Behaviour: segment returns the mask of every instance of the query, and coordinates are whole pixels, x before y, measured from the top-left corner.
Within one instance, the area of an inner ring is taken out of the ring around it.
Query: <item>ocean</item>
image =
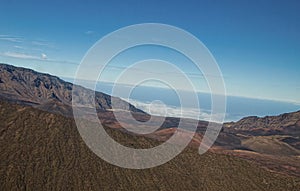
[[[129,102],[138,108],[154,115],[168,116],[173,117],[183,117],[204,120],[211,120],[211,94],[198,92],[196,93],[199,104],[199,108],[196,103],[188,103],[186,107],[182,107],[178,96],[178,92],[182,95],[187,95],[192,93],[185,91],[175,91],[170,89],[157,87],[138,86],[132,89],[130,86],[120,84],[117,86],[118,94],[116,91],[112,92],[113,84],[109,83],[98,83],[96,86],[96,90],[107,94],[119,97]],[[227,96],[226,107],[225,122],[236,121],[248,116],[258,116],[260,117],[278,115],[284,113],[292,112],[300,110],[300,104],[281,101],[261,99],[232,96]],[[88,81],[81,81],[80,84],[88,88],[93,88],[92,83]],[[130,97],[124,96],[125,92],[130,92]],[[74,80],[68,79],[64,79],[71,82]]]
[[[128,101],[137,107],[153,114],[180,117],[186,117],[205,120],[209,120],[211,112],[211,94],[198,92],[197,95],[200,107],[191,103],[187,103],[189,107],[182,108],[180,102],[178,95],[179,90],[176,92],[170,89],[154,87],[139,86],[134,88],[131,92],[129,99],[119,94],[114,95],[122,98]],[[251,116],[257,116],[261,117],[266,116],[278,115],[283,113],[292,112],[300,110],[300,105],[295,103],[262,99],[250,98],[234,96],[227,96],[225,122],[233,121],[237,121],[244,117]],[[97,84],[96,89],[105,93],[112,95],[112,84],[106,83]],[[132,87],[119,85],[120,92],[127,92]],[[181,91],[182,95],[190,94],[192,92]],[[199,113],[199,107],[201,112]]]

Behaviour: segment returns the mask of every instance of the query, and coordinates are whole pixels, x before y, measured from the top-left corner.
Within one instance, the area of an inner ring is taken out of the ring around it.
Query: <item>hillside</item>
[[[270,116],[260,117],[254,116],[246,117],[236,122],[228,123],[224,125],[227,129],[243,132],[249,132],[249,134],[258,135],[271,135],[276,133],[277,134],[288,134],[296,136],[300,136],[300,111],[295,112],[287,113],[276,116]]]
[[[95,92],[95,100],[92,99],[91,95],[93,91],[77,85],[73,86],[73,83],[66,82],[57,77],[48,74],[40,73],[30,69],[12,66],[13,65],[0,64],[0,97],[16,103],[31,105],[47,111],[59,113],[68,116],[72,116],[72,91],[75,86],[76,94],[80,97],[84,97],[82,107],[90,108],[94,102],[97,110],[104,111],[111,108],[111,99],[113,98],[120,109],[125,109],[126,102],[116,97],[112,97],[106,94],[99,92]],[[129,105],[129,110],[133,112],[143,112],[132,105]],[[53,107],[54,103],[60,105],[60,107]]]
[[[292,155],[296,156],[300,154],[300,111],[295,112],[287,113],[276,116],[257,117],[255,116],[246,117],[234,123],[224,123],[224,132],[239,135],[240,143],[241,146],[250,150],[266,154],[287,156]]]
[[[168,163],[154,168],[143,170],[133,170],[120,168],[109,164],[99,158],[89,150],[80,137],[72,118],[67,118],[61,115],[41,111],[28,106],[16,105],[0,100],[0,167],[0,190],[205,190],[209,191],[220,190],[271,190],[286,190],[291,191],[300,189],[300,178],[279,175],[265,170],[256,165],[235,157],[220,154],[208,153],[200,156],[195,149],[189,148]],[[157,144],[155,140],[125,134],[117,130],[107,129],[110,134],[122,144],[130,144],[136,147],[148,147]]]

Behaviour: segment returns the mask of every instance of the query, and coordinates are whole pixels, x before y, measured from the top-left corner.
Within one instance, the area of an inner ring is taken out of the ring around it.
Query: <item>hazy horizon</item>
[[[125,92],[131,89],[133,89],[128,100],[120,95],[113,94],[112,90],[114,86],[114,84],[106,82],[97,82],[95,90],[104,93],[122,98],[139,108],[147,112],[152,102],[159,100],[163,102],[168,110],[169,117],[184,117],[203,120],[209,120],[210,116],[211,100],[210,93],[206,92],[197,92],[198,100],[200,104],[200,111],[196,108],[198,107],[180,108],[180,102],[177,94],[173,90],[166,87],[154,87],[143,84],[139,86],[132,86],[125,84],[117,84],[116,86]],[[277,115],[290,112],[294,112],[300,110],[300,104],[298,103],[287,102],[278,100],[273,100],[253,98],[235,96],[227,95],[227,113],[225,117],[225,122],[236,121],[249,116],[256,116],[260,117]],[[94,82],[86,80],[82,80],[80,85],[90,89],[94,89]],[[157,109],[152,114],[162,115],[164,113],[159,109],[164,105],[156,104]],[[73,79],[69,78],[61,78],[64,80],[73,83]],[[190,92],[183,90],[176,90],[187,94]],[[182,109],[182,114],[180,113],[180,109]],[[201,115],[198,115],[199,111]]]

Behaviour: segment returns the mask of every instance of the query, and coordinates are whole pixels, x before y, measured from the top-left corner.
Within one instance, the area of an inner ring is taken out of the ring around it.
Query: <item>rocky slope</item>
[[[13,102],[35,106],[45,110],[58,112],[67,115],[72,115],[71,105],[72,107],[72,90],[75,87],[78,97],[84,97],[82,107],[91,107],[94,101],[97,109],[97,110],[104,111],[111,108],[111,99],[114,99],[119,107],[125,109],[123,106],[127,104],[127,103],[120,99],[100,92],[95,92],[95,100],[92,99],[91,94],[94,94],[91,90],[75,85],[73,88],[73,84],[66,82],[55,76],[47,74],[39,73],[33,70],[4,64],[0,64],[0,97],[1,97]],[[142,112],[142,111],[129,104],[129,110],[133,112]],[[58,108],[52,105],[61,105]]]
[[[299,178],[281,175],[267,171],[256,165],[229,155],[209,153],[200,156],[196,149],[188,148],[177,157],[165,164],[151,169],[139,170],[123,169],[107,163],[93,154],[81,139],[74,122],[72,118],[39,110],[28,106],[11,104],[5,101],[0,101],[0,190],[194,190],[215,191],[219,190],[272,191],[277,190],[295,191],[300,189],[300,182]],[[107,132],[116,140],[122,144],[132,146],[136,148],[151,147],[160,143],[150,139],[125,134],[120,131],[107,128]]]
[[[276,116],[272,116],[260,117],[253,116],[244,118],[235,123],[228,123],[224,124],[224,132],[232,133],[241,136],[241,144],[252,150],[255,150],[260,152],[272,154],[287,155],[300,155],[300,111],[296,112],[287,113]]]
[[[249,133],[255,133],[260,135],[281,134],[289,134],[293,135],[300,136],[300,111],[295,112],[287,113],[276,116],[272,116],[260,117],[254,116],[246,117],[240,120],[235,123],[228,123],[224,125],[227,129],[238,131],[245,131],[243,132],[249,131]]]

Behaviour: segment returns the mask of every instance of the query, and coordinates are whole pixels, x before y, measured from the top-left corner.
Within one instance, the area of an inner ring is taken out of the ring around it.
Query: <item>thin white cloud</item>
[[[34,40],[26,39],[22,37],[11,35],[6,35],[0,34],[0,41],[6,41],[16,43],[22,43],[24,46],[15,45],[14,48],[19,49],[28,50],[43,51],[39,48],[41,47],[54,48],[56,48],[54,44],[45,40],[41,40],[37,39]],[[29,45],[31,46],[27,47]],[[27,46],[25,45],[27,44]],[[32,46],[33,45],[35,46]]]
[[[25,51],[23,50],[32,51],[43,52],[43,49],[38,48],[34,48],[25,46],[13,46],[14,48],[20,50]]]
[[[19,37],[15,36],[5,35],[0,35],[0,40],[3,41],[15,42],[18,43],[23,42],[23,39]]]
[[[18,45],[14,46],[14,48],[19,49],[20,49],[24,50],[25,48],[21,46],[16,46]]]
[[[40,55],[35,55],[23,53],[17,52],[7,52],[3,53],[0,53],[0,56],[3,56],[13,58],[22,59],[35,60],[48,62],[61,63],[67,64],[78,65],[78,63],[70,61],[62,60],[48,59],[48,56],[44,53],[43,53]]]
[[[39,46],[43,46],[52,47],[54,46],[50,43],[45,41],[32,41],[31,43],[34,45]]]
[[[43,53],[41,54],[41,58],[45,60],[46,58],[47,60],[47,55]]]
[[[40,59],[40,57],[34,55],[24,54],[26,53],[11,52],[6,52],[1,55],[14,58],[25,59]]]
[[[95,31],[89,30],[90,31],[86,31],[85,34],[87,35],[91,35],[95,33]]]
[[[2,35],[4,34],[0,35],[0,40],[0,41],[5,41],[15,42],[22,43],[20,42],[29,43],[36,46],[41,46],[52,47],[52,48],[54,47],[53,43],[50,42],[46,40],[35,39],[33,40],[23,38],[23,37],[11,35]]]

